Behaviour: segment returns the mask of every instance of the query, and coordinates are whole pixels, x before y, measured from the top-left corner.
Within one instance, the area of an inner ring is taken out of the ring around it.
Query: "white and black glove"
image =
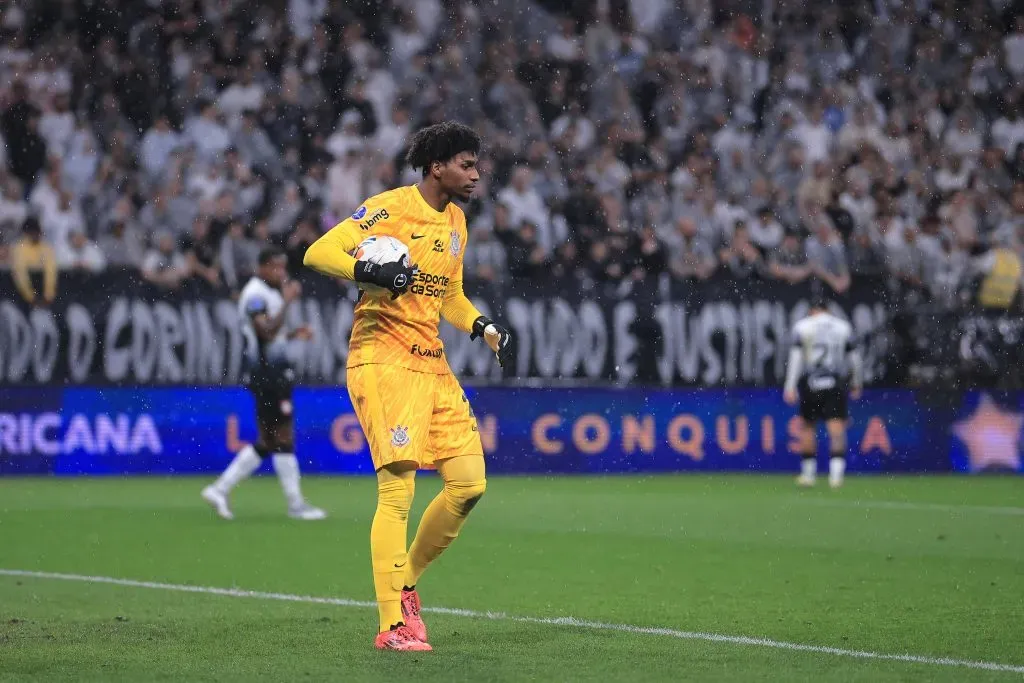
[[[514,360],[513,348],[512,344],[513,338],[511,332],[503,326],[497,324],[485,316],[480,316],[473,323],[471,339],[482,337],[496,355],[499,365],[503,368],[510,367]]]
[[[388,263],[382,265],[368,261],[358,260],[354,268],[354,278],[356,282],[372,284],[390,291],[393,299],[406,292],[414,279],[417,269],[413,266],[408,266],[399,261]]]

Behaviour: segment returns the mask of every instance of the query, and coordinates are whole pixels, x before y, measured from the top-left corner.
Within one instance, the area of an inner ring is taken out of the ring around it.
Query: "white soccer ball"
[[[402,262],[406,267],[411,264],[408,247],[401,241],[394,237],[385,235],[367,236],[351,254],[358,260],[368,261],[380,265],[397,262]],[[368,283],[358,283],[359,288],[370,294],[376,295],[390,293],[385,289]]]

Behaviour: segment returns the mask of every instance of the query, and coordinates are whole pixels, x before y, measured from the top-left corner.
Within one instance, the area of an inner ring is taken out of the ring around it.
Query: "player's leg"
[[[843,483],[846,467],[848,412],[847,392],[845,387],[838,387],[828,392],[823,402],[822,416],[825,421],[830,445],[829,483],[832,488],[839,488]]]
[[[414,494],[416,462],[395,462],[377,470],[377,504],[371,527],[371,556],[380,620],[380,633],[403,624],[401,609],[401,591],[408,559],[407,544],[408,517]]]
[[[403,621],[402,602],[402,585],[408,560],[407,545],[407,529],[409,512],[414,495],[416,462],[392,462],[377,471],[378,489],[378,500],[371,528],[371,556],[375,591],[379,615],[379,629],[375,642],[376,649],[404,651],[428,651],[432,648],[417,636]]]
[[[475,417],[464,393],[452,375],[439,377],[431,428],[431,448],[434,453],[436,467],[444,483],[441,491],[428,506],[422,517],[410,550],[403,591],[403,614],[406,622],[423,641],[427,638],[426,627],[420,615],[420,602],[416,584],[427,567],[445,551],[459,534],[468,516],[486,490],[485,463]]]
[[[370,534],[371,556],[375,591],[379,612],[379,630],[374,644],[378,649],[423,651],[431,648],[417,639],[403,622],[401,600],[404,575],[408,560],[407,543],[408,516],[415,489],[415,472],[426,453],[432,393],[423,384],[427,381],[417,373],[391,366],[373,365],[348,369],[347,385],[354,409],[368,441],[378,480],[378,499]],[[386,396],[415,398],[385,401]]]
[[[458,535],[469,514],[480,500],[486,489],[485,464],[482,454],[456,457],[437,462],[437,469],[444,482],[441,492],[431,502],[424,513],[409,553],[409,564],[405,574],[405,590],[412,590],[427,567],[446,550]]]
[[[202,491],[202,497],[212,506],[219,516],[225,519],[233,519],[233,514],[230,508],[228,497],[233,488],[253,474],[260,466],[262,462],[271,452],[267,447],[268,427],[274,419],[275,408],[260,375],[256,375],[248,387],[254,398],[256,410],[256,419],[259,431],[259,438],[256,444],[246,444],[235,456],[232,461],[217,480]]]
[[[325,519],[327,514],[321,509],[310,505],[305,499],[301,490],[301,475],[298,461],[295,455],[293,422],[289,414],[289,419],[280,421],[273,427],[271,435],[273,452],[272,462],[288,505],[288,515],[293,518],[309,521]]]
[[[235,456],[229,465],[213,484],[203,489],[202,496],[214,509],[221,518],[228,519],[233,519],[233,513],[230,508],[228,497],[232,489],[258,469],[263,459],[257,446],[247,443]],[[269,451],[264,451],[264,455]]]
[[[829,479],[829,483],[832,488],[837,488],[842,485],[846,468],[847,434],[847,425],[845,419],[836,418],[826,421],[826,428],[828,433],[830,446]]]
[[[800,444],[801,470],[797,482],[799,486],[813,486],[816,480],[817,468],[817,423],[820,418],[820,403],[817,393],[809,390],[805,383],[801,383],[800,392],[800,419],[802,423]]]
[[[812,486],[816,483],[817,467],[817,423],[803,419],[803,423],[800,454],[801,458],[801,466],[800,475],[797,481],[800,486]]]

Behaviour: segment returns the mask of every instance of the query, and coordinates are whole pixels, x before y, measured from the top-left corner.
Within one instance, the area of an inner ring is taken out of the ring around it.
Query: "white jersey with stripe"
[[[848,357],[853,348],[853,328],[846,320],[827,312],[817,312],[802,319],[795,324],[792,331],[792,346],[800,351],[800,376],[806,379],[809,390],[824,390],[834,388],[850,377],[852,369]]]
[[[279,363],[287,363],[288,341],[285,326],[281,327],[276,336],[268,342],[261,342],[253,325],[253,318],[261,313],[275,318],[284,306],[283,296],[279,290],[271,286],[259,277],[254,276],[246,284],[239,295],[238,304],[239,317],[245,341],[245,361],[251,365],[257,365],[262,362]]]

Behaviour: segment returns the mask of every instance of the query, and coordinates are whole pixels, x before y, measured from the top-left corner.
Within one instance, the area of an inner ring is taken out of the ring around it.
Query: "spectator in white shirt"
[[[578,101],[572,100],[566,113],[560,116],[552,123],[550,132],[551,140],[562,148],[571,150],[576,153],[581,153],[590,149],[596,141],[596,129],[594,125],[584,114]]]
[[[364,167],[361,162],[358,149],[351,147],[342,158],[334,162],[328,169],[326,205],[339,216],[346,216],[355,212],[361,202],[366,196],[364,189],[365,178]]]
[[[1010,103],[1005,108],[1005,112],[992,124],[991,133],[993,143],[1002,149],[1007,160],[1012,158],[1018,146],[1024,142],[1024,119],[1021,115],[1021,105]]]
[[[223,163],[211,163],[204,169],[196,168],[193,174],[189,179],[187,185],[188,192],[196,197],[201,201],[210,201],[218,197],[227,187],[228,181],[224,171]]]
[[[839,196],[839,205],[849,212],[856,228],[862,231],[869,230],[876,213],[876,203],[869,193],[870,179],[862,167],[853,167],[847,171],[848,190]]]
[[[945,194],[966,189],[970,179],[970,166],[964,163],[960,156],[943,154],[940,160],[940,168],[935,175],[934,182],[936,189]]]
[[[172,152],[181,144],[181,136],[171,128],[170,121],[166,115],[160,115],[149,130],[145,134],[142,139],[138,154],[140,166],[148,175],[150,179],[156,179],[161,177],[165,171]]]
[[[361,132],[362,116],[356,109],[348,109],[340,117],[338,128],[325,142],[325,149],[333,155],[336,160],[343,160],[350,151],[361,152],[364,148],[366,142]]]
[[[828,158],[832,142],[832,132],[823,119],[823,110],[820,104],[816,104],[812,107],[809,119],[795,126],[794,135],[804,147],[806,160],[810,162],[822,161]]]
[[[141,268],[143,276],[150,283],[169,289],[174,289],[190,274],[185,256],[181,251],[171,233],[164,231],[154,234],[154,240],[155,248],[149,250],[144,257]]]
[[[411,131],[411,124],[409,110],[405,105],[399,104],[391,113],[389,120],[378,127],[372,143],[372,151],[388,159],[394,159],[404,146]]]
[[[84,217],[78,205],[69,191],[60,190],[57,207],[42,215],[40,222],[45,237],[58,251],[67,245],[71,233],[77,231],[85,231],[86,227]]]
[[[781,244],[785,231],[783,227],[774,215],[770,207],[766,206],[759,210],[756,217],[747,224],[749,238],[755,245],[764,251],[773,250]]]
[[[1018,14],[1015,20],[1015,28],[1014,32],[1006,36],[1003,41],[1004,55],[1006,66],[1019,83],[1024,77],[1024,14]]]
[[[955,119],[955,124],[948,129],[943,139],[946,154],[975,159],[980,155],[983,145],[983,137],[971,122],[970,115],[961,112]]]
[[[501,190],[497,196],[497,201],[508,208],[510,225],[517,226],[526,221],[537,227],[537,242],[546,253],[552,247],[550,233],[550,217],[549,212],[540,195],[533,186],[533,175],[530,169],[524,166],[517,166],[513,172],[510,185]]]
[[[557,60],[565,62],[576,62],[582,57],[582,41],[576,30],[575,20],[570,17],[562,17],[559,21],[559,27],[557,32],[552,32],[548,37],[546,43],[546,52]]]
[[[837,139],[837,144],[842,153],[850,153],[860,148],[861,144],[867,144],[880,150],[882,136],[880,128],[874,121],[870,105],[862,104],[856,107],[852,122],[846,124],[839,132]]]
[[[240,121],[241,114],[246,111],[257,111],[261,108],[265,94],[265,89],[261,84],[254,80],[254,74],[251,67],[247,66],[242,69],[240,78],[223,90],[218,99],[218,107],[227,117],[231,127],[235,128]]]
[[[290,28],[294,36],[301,42],[307,42],[312,36],[314,27],[323,17],[326,13],[328,8],[328,0],[288,0],[287,13]]]
[[[597,158],[587,167],[586,175],[589,180],[594,183],[596,190],[599,194],[613,194],[619,201],[624,200],[625,188],[632,176],[629,167],[616,157],[614,148],[610,145],[605,145],[601,150]]]
[[[56,208],[59,201],[59,194],[63,187],[61,162],[56,159],[50,159],[45,174],[37,180],[28,197],[28,201],[31,211],[38,216],[42,216]]]
[[[23,199],[22,186],[21,182],[16,178],[8,176],[0,191],[0,244],[11,244],[20,236],[22,227],[28,215],[28,203]]]
[[[58,266],[62,270],[71,270],[92,273],[102,272],[106,265],[106,261],[104,255],[97,244],[88,239],[83,229],[77,227],[69,233],[67,241],[63,245],[59,245],[54,249]]]
[[[62,157],[66,154],[68,143],[75,129],[75,116],[70,110],[70,102],[68,93],[58,93],[53,99],[52,103],[42,115],[39,121],[38,131],[47,144],[47,149],[50,156]]]
[[[221,115],[214,103],[208,102],[203,105],[200,116],[191,118],[186,124],[185,131],[185,138],[194,145],[199,161],[209,162],[216,161],[230,145],[230,136],[227,129],[220,120]]]

